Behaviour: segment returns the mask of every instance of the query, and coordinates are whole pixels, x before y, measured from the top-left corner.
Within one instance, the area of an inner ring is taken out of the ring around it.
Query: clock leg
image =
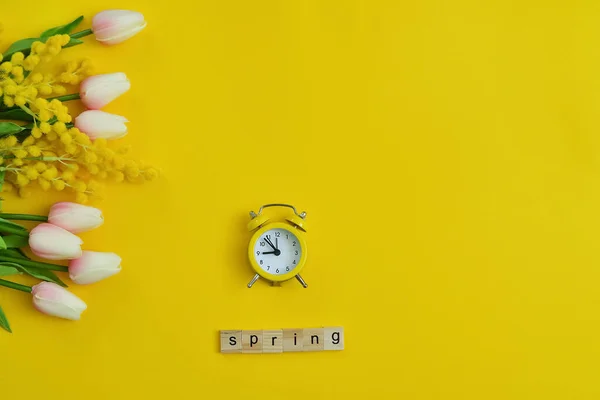
[[[251,288],[256,281],[260,278],[260,275],[258,274],[256,274],[248,284],[247,287],[250,288]]]
[[[308,285],[306,283],[300,275],[299,274],[295,276],[296,278],[299,282],[304,288],[307,288]]]

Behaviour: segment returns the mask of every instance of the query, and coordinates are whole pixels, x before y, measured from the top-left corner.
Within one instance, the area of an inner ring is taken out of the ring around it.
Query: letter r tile
[[[283,330],[263,330],[263,353],[279,353],[283,352]]]

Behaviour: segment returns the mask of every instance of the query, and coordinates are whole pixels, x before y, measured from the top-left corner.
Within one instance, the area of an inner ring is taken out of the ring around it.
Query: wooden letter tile
[[[261,330],[248,330],[250,331],[242,330],[242,353],[262,353],[263,345],[263,335]]]
[[[220,332],[221,353],[242,353],[242,330],[232,330],[228,331],[224,330]]]
[[[344,332],[343,327],[325,327],[324,330],[325,341],[324,342],[324,351],[344,350]]]
[[[283,352],[299,352],[303,351],[303,329],[283,329]]]
[[[323,351],[324,347],[324,328],[309,328],[303,330],[303,352],[316,351]]]
[[[283,352],[283,330],[263,330],[263,353],[279,353]]]

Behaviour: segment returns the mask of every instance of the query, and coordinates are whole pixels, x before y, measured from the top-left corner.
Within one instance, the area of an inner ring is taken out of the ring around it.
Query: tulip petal
[[[80,257],[82,253],[81,246],[83,242],[79,237],[64,229],[48,223],[42,223],[30,231],[29,245],[33,253],[38,256],[46,259],[55,260],[72,259]]]
[[[125,41],[138,33],[145,28],[147,24],[142,13],[126,10],[106,10],[95,15],[92,21],[92,29],[97,40],[102,43],[108,45],[113,45]]]
[[[117,98],[130,89],[130,83],[126,75],[121,72],[117,73],[112,73],[92,76],[84,80],[80,87],[80,96],[83,103],[90,109],[98,110]]]
[[[48,217],[48,221],[49,223],[60,227],[72,233],[78,233],[88,231],[96,228],[100,226],[104,223],[104,218],[101,210],[93,207],[75,203],[67,202],[60,202],[54,204],[51,208]]]
[[[128,120],[124,117],[98,110],[87,110],[80,114],[75,120],[75,126],[81,131],[87,134],[92,139],[102,138],[111,139],[121,138],[127,134],[127,128],[125,124]]]
[[[69,266],[69,276],[72,281],[78,284],[87,284],[94,283],[114,275],[121,271],[121,258],[115,253],[106,252],[84,251],[81,257],[70,261]]]
[[[86,303],[67,290],[56,284],[49,282],[42,282],[32,287],[33,303],[36,309],[45,314],[71,320],[79,320],[81,313],[87,309]]]
[[[112,45],[120,43],[134,36],[141,31],[148,25],[145,21],[142,25],[130,24],[127,28],[120,32],[115,33],[111,32],[103,32],[108,34],[104,37],[99,37],[99,35],[96,37],[98,41],[104,44]]]

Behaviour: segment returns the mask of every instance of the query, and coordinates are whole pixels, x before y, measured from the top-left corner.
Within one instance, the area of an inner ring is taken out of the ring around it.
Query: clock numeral
[[[267,270],[270,270],[270,266],[267,266]]]
[[[289,266],[287,266],[286,269],[286,271],[289,271]]]
[[[260,265],[263,265],[263,260],[260,260]]]
[[[293,246],[296,246],[296,241],[293,241]]]
[[[293,260],[293,264],[296,264],[296,260]]]
[[[286,239],[289,239],[289,235],[287,233],[286,235]]]
[[[264,237],[268,240],[272,239],[271,238],[271,235],[267,235]]]
[[[264,247],[265,246],[265,242],[263,241],[261,241],[260,244],[261,247]]]
[[[299,255],[297,254],[299,253],[297,249],[295,252],[295,255]]]
[[[259,255],[260,255],[260,251],[257,251],[256,254]]]
[[[277,270],[274,272],[279,273],[279,269],[275,269]]]
[[[280,237],[281,235],[281,233],[279,232],[275,232],[275,237]]]

